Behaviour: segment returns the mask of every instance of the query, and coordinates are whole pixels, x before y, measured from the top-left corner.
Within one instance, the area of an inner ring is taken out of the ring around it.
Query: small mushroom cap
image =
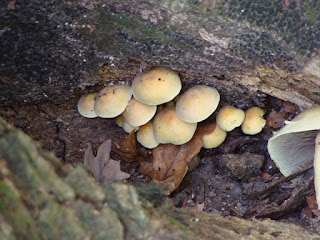
[[[263,118],[264,112],[261,108],[257,107],[253,107],[248,109],[245,111],[245,118],[241,126],[242,132],[248,135],[254,135],[260,133],[266,124],[266,120],[264,119]]]
[[[154,132],[156,140],[160,143],[171,143],[176,145],[180,145],[185,143],[189,141],[193,136],[197,127],[197,123],[187,123],[181,120],[177,115],[174,107],[170,106],[172,107],[167,107],[158,112],[154,118],[153,123]]]
[[[152,121],[149,121],[149,122],[142,126],[141,126],[137,132],[137,140],[140,144],[146,148],[152,149],[158,146],[159,144],[155,138]]]
[[[129,101],[129,102],[125,110],[122,114],[123,116],[126,120],[131,126],[141,126],[145,124],[151,120],[155,114],[157,109],[157,106],[153,105],[147,105],[140,102],[133,98]]]
[[[176,111],[179,118],[186,122],[191,123],[201,122],[210,116],[216,109],[220,100],[220,95],[216,89],[212,87],[203,85],[199,85],[191,88],[181,95],[178,100],[176,104]]]
[[[135,77],[132,83],[132,87],[133,93],[134,98],[143,103],[149,105],[157,105],[162,104],[168,102],[176,97],[179,93],[181,89],[181,83],[179,75],[175,72],[169,69],[161,67],[155,67],[150,70]]]
[[[94,111],[94,104],[97,93],[87,93],[80,98],[77,105],[78,111],[81,115],[87,118],[93,118],[97,117],[97,115]]]
[[[107,87],[106,87],[100,90],[96,99],[94,106],[94,110],[96,114],[100,117],[105,118],[111,118],[115,117],[119,115],[124,111],[130,100],[132,95],[132,92],[130,87],[126,85],[115,85]]]
[[[125,119],[122,114],[116,117],[116,123],[118,126],[122,128],[126,120]]]
[[[209,149],[215,148],[221,145],[224,141],[227,135],[227,132],[223,130],[217,125],[216,126],[213,132],[209,134],[205,135],[202,137],[203,145],[204,148]]]
[[[245,118],[245,113],[243,110],[236,108],[232,106],[226,106],[219,110],[216,117],[216,122],[219,127],[223,130],[229,132],[238,127],[242,124]]]
[[[298,115],[291,121],[286,121],[286,125],[269,139],[268,144],[268,151],[272,160],[274,161],[281,172],[284,176],[288,176],[314,160],[315,146],[315,139],[320,130],[320,105],[308,109]]]
[[[140,127],[134,127],[130,125],[126,120],[123,125],[123,130],[127,133],[131,133],[132,131],[136,132],[139,128]]]

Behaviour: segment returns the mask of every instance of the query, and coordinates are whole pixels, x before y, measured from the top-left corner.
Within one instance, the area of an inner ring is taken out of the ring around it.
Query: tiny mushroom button
[[[218,111],[216,119],[217,125],[223,130],[229,132],[238,127],[242,124],[245,118],[245,113],[243,110],[236,108],[232,106],[226,106],[224,107]]]
[[[212,133],[202,136],[203,146],[204,148],[209,149],[215,148],[219,146],[223,143],[226,138],[227,134],[227,132],[223,130],[217,125],[216,125],[214,130]]]
[[[245,118],[241,126],[242,132],[248,135],[254,135],[260,133],[266,124],[266,120],[264,119],[263,118],[264,112],[261,108],[257,107],[253,107],[248,109],[245,111]]]
[[[189,123],[193,123],[200,122],[204,120],[210,116],[216,109],[220,100],[220,96],[218,92],[215,88],[208,86],[202,85],[191,88],[181,95],[178,100],[176,104],[176,111],[179,118],[184,121]]]

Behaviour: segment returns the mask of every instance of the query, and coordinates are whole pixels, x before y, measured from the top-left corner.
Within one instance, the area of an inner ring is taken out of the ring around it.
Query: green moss
[[[124,230],[122,225],[115,212],[110,209],[111,208],[105,207],[99,211],[93,208],[93,206],[87,203],[81,201],[77,201],[75,205],[74,204],[75,210],[79,215],[79,219],[83,225],[84,229],[88,232],[93,235],[96,240],[112,239],[114,240],[123,239],[124,234]]]
[[[316,23],[317,21],[318,15],[319,17],[320,11],[318,9],[314,8],[310,8],[305,12],[307,13],[305,15],[307,19],[313,23]]]
[[[89,199],[93,201],[100,201],[104,200],[105,196],[102,190],[98,185],[93,178],[89,176],[87,171],[80,165],[79,165],[67,176],[66,180],[75,191],[78,196],[85,199]]]
[[[53,201],[48,201],[44,207],[40,212],[37,224],[38,229],[41,229],[41,233],[42,239],[55,240],[57,239],[62,240],[66,240],[73,239],[82,240],[89,239],[88,233],[86,234],[77,217],[75,211],[61,205],[60,205]]]
[[[175,225],[182,230],[189,230],[189,227],[185,226],[187,225],[182,224],[175,219],[168,217],[167,220],[170,224],[174,224]]]
[[[25,207],[17,192],[11,184],[7,181],[0,181],[0,211],[3,216],[8,224],[14,227],[15,234],[17,235],[18,239],[39,239],[39,235],[35,227],[35,223]]]

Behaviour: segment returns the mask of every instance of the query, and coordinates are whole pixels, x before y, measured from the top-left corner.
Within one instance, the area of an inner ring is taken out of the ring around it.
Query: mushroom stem
[[[314,181],[316,196],[317,206],[318,204],[318,210],[320,210],[320,131],[317,135],[315,143],[315,147],[314,164],[314,172],[315,178],[314,176]]]

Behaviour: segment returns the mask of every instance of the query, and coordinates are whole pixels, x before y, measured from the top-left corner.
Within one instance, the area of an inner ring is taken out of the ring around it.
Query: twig
[[[253,199],[258,198],[258,197],[263,195],[267,192],[272,190],[282,183],[292,180],[306,172],[312,168],[313,168],[313,162],[306,164],[305,167],[298,171],[288,176],[273,183],[270,183],[272,184],[264,189],[264,190],[250,194],[247,196],[245,197],[248,199]]]

